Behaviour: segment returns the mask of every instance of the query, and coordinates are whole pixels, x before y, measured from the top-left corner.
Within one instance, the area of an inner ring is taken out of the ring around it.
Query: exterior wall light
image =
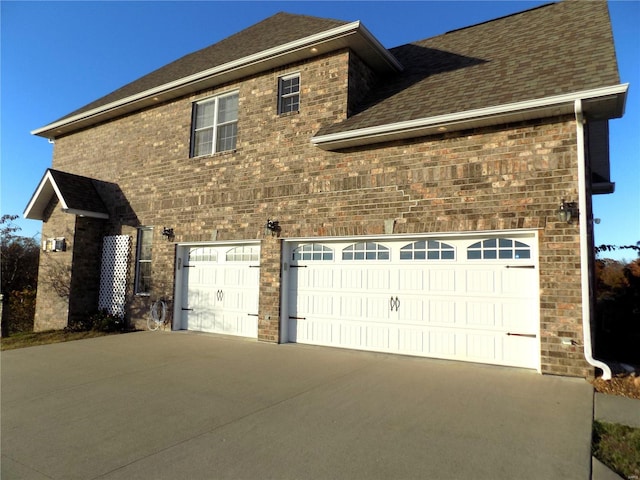
[[[175,235],[174,234],[174,229],[172,228],[167,227],[163,227],[162,234],[163,236],[167,237],[168,242],[169,241],[173,239]]]
[[[269,231],[273,237],[274,236],[281,231],[281,227],[279,226],[279,222],[275,220],[268,219],[266,224],[265,227],[265,233],[266,235]]]
[[[579,212],[576,202],[567,202],[563,199],[559,207],[557,212],[558,220],[562,222],[571,223],[573,218],[578,218]]]

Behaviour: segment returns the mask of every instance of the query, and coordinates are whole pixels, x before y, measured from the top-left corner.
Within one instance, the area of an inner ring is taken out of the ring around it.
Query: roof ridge
[[[532,11],[563,3],[564,2],[551,2],[540,5],[524,10],[505,15],[492,19],[481,22],[471,25],[450,30],[441,35],[445,35],[467,29],[494,22],[508,18],[520,15],[525,14]]]

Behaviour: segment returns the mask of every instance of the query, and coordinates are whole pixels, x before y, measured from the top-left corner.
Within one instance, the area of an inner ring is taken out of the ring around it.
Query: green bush
[[[124,328],[124,321],[123,317],[109,313],[103,309],[89,316],[73,322],[68,325],[64,330],[71,332],[93,331],[112,332],[122,331]]]

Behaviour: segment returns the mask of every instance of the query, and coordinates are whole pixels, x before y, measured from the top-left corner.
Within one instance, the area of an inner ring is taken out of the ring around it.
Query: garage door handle
[[[193,309],[191,308],[181,308],[182,311],[193,311]]]
[[[306,320],[306,317],[289,316],[288,318],[290,319],[305,320]]]
[[[218,301],[222,301],[224,295],[222,290],[218,290],[216,294],[216,297]]]
[[[510,268],[525,269],[533,269],[536,267],[533,265],[507,265],[506,268]]]
[[[534,334],[516,333],[507,332],[506,335],[509,336],[515,336],[532,338],[536,338],[537,336],[538,335]]]
[[[392,296],[390,299],[390,310],[393,311],[395,307],[396,312],[397,311],[398,311],[400,304],[400,302],[397,296],[396,295],[395,300]]]

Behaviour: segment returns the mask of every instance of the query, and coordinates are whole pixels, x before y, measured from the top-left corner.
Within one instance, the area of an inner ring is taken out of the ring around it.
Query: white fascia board
[[[466,124],[471,121],[479,121],[499,117],[506,117],[520,112],[533,111],[563,106],[567,107],[567,113],[573,113],[573,105],[576,100],[594,99],[616,95],[623,95],[625,101],[629,83],[576,92],[537,99],[511,103],[454,113],[364,128],[314,137],[310,140],[312,144],[321,147],[331,148],[330,144],[335,144],[335,148],[340,148],[341,143],[347,145],[357,139],[361,140],[361,144],[393,140],[395,135],[413,131],[419,136],[425,130],[459,124]]]
[[[144,91],[59,121],[31,131],[32,135],[41,135],[45,133],[81,120],[99,116],[113,110],[181,88],[222,74],[280,57],[289,53],[360,32],[375,48],[379,49],[379,53],[389,65],[396,69],[403,69],[400,64],[391,53],[382,46],[364,27],[359,20],[347,24],[250,55],[212,68]]]
[[[60,202],[63,210],[68,208],[67,207],[66,203],[50,171],[48,169],[41,181],[36,189],[23,213],[24,218],[33,219],[39,219],[46,205],[42,204],[46,202],[48,204],[52,194],[55,194]],[[38,211],[33,211],[37,204],[41,204],[38,209]],[[49,196],[45,199],[41,198],[43,193]]]

